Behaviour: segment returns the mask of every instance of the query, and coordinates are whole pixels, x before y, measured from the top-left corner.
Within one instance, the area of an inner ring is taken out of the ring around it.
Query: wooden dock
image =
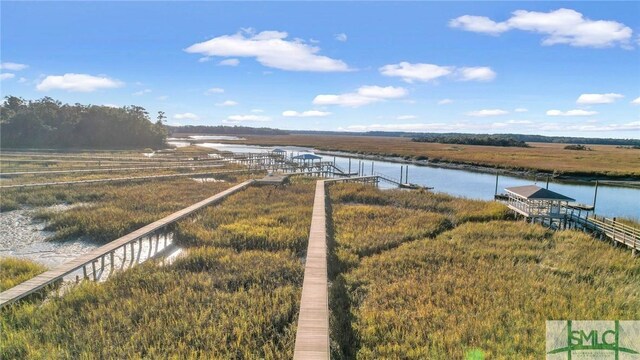
[[[316,184],[311,226],[307,251],[302,292],[295,344],[294,359],[304,360],[313,359],[330,359],[330,353],[328,290],[327,247],[326,230],[326,210],[325,181],[319,180]]]
[[[218,202],[230,195],[245,188],[254,183],[254,180],[248,180],[174,213],[130,233],[75,259],[63,264],[55,269],[45,272],[10,289],[0,293],[0,307],[10,304],[41,289],[53,284],[62,279],[67,275],[82,269],[86,275],[88,267],[94,268],[99,260],[103,268],[105,265],[105,258],[109,257],[112,259],[115,251],[122,249],[126,256],[128,244],[132,246],[131,257],[135,256],[133,249],[134,242],[141,242],[144,237],[149,238],[169,225],[205,207]]]

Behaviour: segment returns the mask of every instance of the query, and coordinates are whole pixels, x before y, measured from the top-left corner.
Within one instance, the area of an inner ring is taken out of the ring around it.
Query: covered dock
[[[555,221],[561,222],[566,219],[568,204],[575,201],[575,199],[535,185],[520,186],[505,188],[506,193],[503,200],[509,208],[518,214],[524,216],[527,221],[535,222],[539,221],[542,223],[548,222],[550,226]]]
[[[291,159],[298,162],[306,164],[309,163],[313,164],[316,160],[321,162],[322,158],[323,157],[312,154],[303,154],[292,157],[294,158]]]

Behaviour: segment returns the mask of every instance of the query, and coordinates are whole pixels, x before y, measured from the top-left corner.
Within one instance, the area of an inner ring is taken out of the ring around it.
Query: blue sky
[[[363,131],[367,130],[502,133],[507,132],[596,137],[640,138],[640,2],[204,2],[1,2],[1,93],[32,99],[50,96],[61,101],[121,106],[135,104],[145,107],[154,117],[158,109],[166,112],[169,124],[238,125],[301,129]]]

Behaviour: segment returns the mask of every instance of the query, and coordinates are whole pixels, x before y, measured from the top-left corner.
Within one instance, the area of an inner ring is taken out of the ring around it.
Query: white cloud
[[[439,103],[436,104],[441,105],[445,105],[453,103],[454,101],[451,99],[445,98],[447,99],[443,99],[437,102]]]
[[[418,81],[427,82],[451,74],[453,71],[453,67],[447,66],[441,66],[433,64],[418,63],[414,64],[406,62],[401,62],[401,63],[382,66],[379,70],[382,75],[394,77],[401,77],[406,82],[411,83],[414,81]]]
[[[231,59],[225,59],[218,62],[218,65],[225,66],[230,66],[234,67],[239,65],[240,62],[239,59],[233,58],[229,58]]]
[[[496,73],[489,67],[465,67],[457,68],[454,66],[443,66],[434,64],[401,62],[397,64],[391,64],[380,67],[379,70],[382,75],[393,77],[400,77],[404,81],[408,83],[412,83],[416,81],[426,82],[435,80],[447,76],[451,76],[462,81],[491,81],[496,77]]]
[[[224,89],[216,87],[214,87],[205,91],[205,95],[217,94],[224,93],[225,91]]]
[[[335,39],[342,42],[346,42],[348,39],[347,35],[344,33],[340,33],[335,35]]]
[[[496,73],[489,67],[465,67],[458,69],[457,74],[461,81],[490,81],[496,78]]]
[[[418,117],[414,115],[402,115],[395,118],[398,120],[410,120],[415,119]]]
[[[569,110],[564,112],[559,110],[548,110],[545,115],[552,116],[590,116],[595,115],[598,113],[595,111],[591,111],[579,109],[575,109],[573,110]]]
[[[316,110],[312,110],[300,112],[291,110],[287,110],[282,113],[282,116],[287,117],[324,117],[328,116],[332,114],[331,112],[320,111]]]
[[[176,114],[173,116],[174,119],[179,120],[198,120],[199,118],[199,116],[193,113],[187,112],[186,113],[182,113]]]
[[[480,16],[464,15],[450,21],[448,26],[455,28],[460,28],[468,31],[484,33],[488,34],[497,35],[510,29],[506,23],[498,23],[486,17]]]
[[[120,106],[119,105],[107,103],[108,104],[103,104],[102,106],[113,108],[120,108]]]
[[[616,99],[623,98],[624,96],[620,94],[612,93],[608,93],[604,94],[581,94],[575,103],[582,104],[607,104],[612,103],[616,101]]]
[[[631,102],[631,103],[636,105],[640,105],[640,97],[637,98],[632,101]]]
[[[310,45],[299,39],[287,40],[288,33],[278,31],[264,31],[256,34],[249,28],[233,35],[225,35],[213,38],[207,41],[194,44],[184,50],[189,53],[197,53],[206,56],[235,57],[255,57],[258,62],[265,66],[282,70],[297,71],[337,72],[350,70],[345,62],[317,54],[321,48]]]
[[[8,62],[2,62],[4,63],[0,63],[0,70],[20,71],[25,69],[28,68],[28,65],[24,64]]]
[[[262,109],[251,109],[250,111],[253,113],[262,113],[265,111]]]
[[[198,59],[198,62],[202,63],[210,61],[213,58],[209,57],[202,57]]]
[[[15,74],[11,73],[0,73],[0,80],[5,80],[10,79],[15,77]]]
[[[145,94],[151,93],[153,91],[150,89],[145,89],[132,93],[132,95],[137,96],[141,96]]]
[[[358,107],[364,105],[389,99],[394,99],[406,96],[408,92],[405,88],[388,86],[389,87],[371,86],[362,86],[354,93],[348,93],[335,95],[331,94],[322,95],[318,95],[314,98],[313,103],[315,105],[338,105],[352,107]]]
[[[466,113],[467,116],[482,117],[497,116],[509,114],[507,113],[509,112],[501,109],[482,109],[484,110],[471,111]]]
[[[229,107],[238,105],[238,102],[231,100],[227,100],[220,103],[216,103],[215,105],[217,106],[224,107]]]
[[[513,111],[515,112],[520,113],[528,112],[528,109],[524,108],[517,108]]]
[[[397,87],[389,86],[385,87],[375,86],[363,86],[358,89],[358,94],[367,97],[386,99],[400,98],[407,95],[407,90],[401,87]]]
[[[45,77],[35,88],[39,91],[46,91],[59,89],[74,92],[90,92],[102,89],[108,89],[121,87],[125,85],[121,81],[109,78],[105,76],[95,76],[84,74],[67,73],[63,75],[50,75]]]
[[[514,11],[511,18],[503,22],[496,22],[486,17],[465,15],[449,21],[449,26],[469,31],[496,35],[514,29],[542,34],[545,36],[541,44],[545,45],[566,44],[578,47],[594,47],[599,48],[619,45],[623,47],[628,47],[633,31],[623,24],[615,21],[591,20],[574,10],[561,8],[557,10],[548,12],[540,12],[520,10]]]
[[[223,119],[223,123],[227,123],[248,122],[267,122],[271,120],[271,118],[267,116],[255,115],[232,115],[228,117],[224,121]]]
[[[158,95],[157,100],[163,101],[168,99],[170,97],[166,95],[161,95],[163,96],[159,96]]]

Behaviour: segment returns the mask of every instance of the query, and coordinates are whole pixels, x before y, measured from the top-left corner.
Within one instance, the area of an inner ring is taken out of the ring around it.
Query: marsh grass
[[[305,253],[310,224],[309,219],[312,211],[314,182],[305,180],[296,180],[293,186],[277,187],[249,188],[234,196],[235,201],[226,203],[226,206],[206,208],[193,222],[182,222],[177,225],[175,239],[176,243],[185,247],[200,246],[204,245],[231,248],[239,251],[252,249],[275,250],[290,249],[300,256]]]
[[[2,310],[2,327],[0,356],[4,359],[31,358],[195,358],[254,358],[277,359],[292,352],[302,270],[298,260],[285,253],[238,254],[229,250],[225,253],[206,253],[208,263],[220,258],[228,258],[221,263],[233,264],[233,267],[220,266],[214,271],[189,267],[189,254],[183,261],[171,266],[159,268],[154,264],[146,263],[116,276],[102,284],[85,282],[61,297],[54,297],[45,303],[25,304],[15,308]],[[231,271],[239,268],[248,270],[238,273]],[[270,269],[262,269],[264,264],[270,264]]]
[[[0,292],[13,287],[45,271],[47,269],[42,265],[29,260],[11,257],[6,257],[4,258],[0,258]]]
[[[35,218],[47,221],[46,230],[55,232],[53,240],[61,240],[85,236],[98,243],[105,243],[152,222],[223,190],[245,177],[222,176],[226,182],[209,182],[199,183],[189,179],[170,179],[149,181],[141,183],[95,184],[25,189],[12,189],[4,191],[1,202],[3,206],[15,207],[15,204],[34,207],[44,207],[59,204],[84,203],[84,206],[68,209],[64,211],[50,210],[37,210],[34,214]]]
[[[127,178],[144,177],[149,177],[159,175],[171,175],[209,173],[214,177],[216,172],[223,172],[233,170],[243,170],[241,166],[233,164],[220,163],[210,167],[197,167],[201,164],[195,164],[196,167],[190,167],[170,168],[158,169],[132,166],[125,166],[122,168],[131,168],[134,170],[117,171],[91,172],[80,172],[60,174],[30,174],[12,178],[2,179],[0,184],[4,186],[28,184],[39,184],[55,182],[62,182],[105,179],[122,179],[123,183]],[[142,180],[133,180],[136,181],[144,181]]]
[[[300,257],[304,255],[303,241],[308,236],[315,183],[305,180],[297,180],[286,188],[251,188],[232,195],[219,204],[180,222],[176,238],[186,249],[171,265],[161,266],[151,261],[114,276],[104,283],[84,282],[68,291],[64,296],[51,296],[46,302],[24,303],[1,310],[0,358],[154,358],[259,359],[292,358],[304,267]],[[233,231],[222,243],[204,235],[211,230],[226,234],[238,223],[241,228],[255,220],[255,231],[240,237]],[[270,229],[266,237],[261,232]],[[296,229],[293,237],[289,229]]]
[[[383,227],[377,219],[367,217],[367,206],[353,206],[355,199],[370,204],[375,197],[378,203],[415,209],[430,209],[453,220],[454,229],[442,231],[433,238],[426,237],[404,242],[397,247],[352,261],[334,276],[331,288],[332,334],[351,335],[351,341],[332,340],[334,358],[379,359],[384,358],[431,359],[464,358],[471,355],[499,359],[535,359],[544,357],[545,319],[640,319],[640,263],[630,258],[629,254],[581,233],[572,231],[554,232],[537,225],[501,220],[493,204],[454,198],[450,200],[426,193],[366,191],[355,184],[329,188],[333,205],[334,257],[340,262],[339,250],[350,249],[352,242],[364,246],[376,240],[367,233],[358,231],[345,220],[356,217],[351,211],[362,210],[362,222],[375,229]],[[412,226],[395,226],[396,237],[416,233]],[[433,201],[440,202],[446,202],[434,207]]]

